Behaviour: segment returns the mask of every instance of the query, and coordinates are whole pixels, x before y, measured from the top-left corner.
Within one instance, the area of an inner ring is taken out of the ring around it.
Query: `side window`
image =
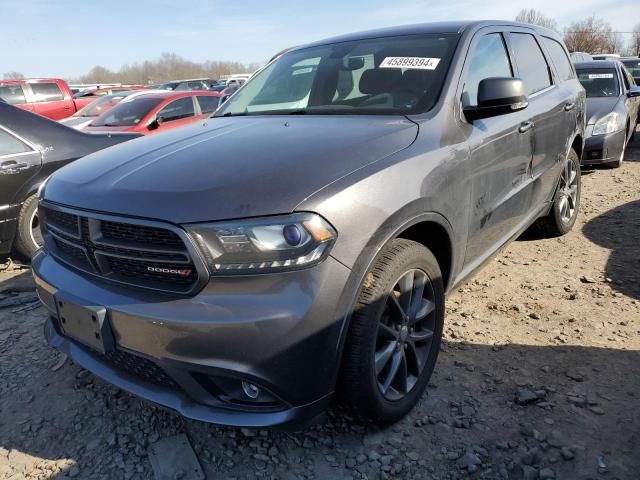
[[[567,80],[575,78],[574,70],[570,61],[562,45],[557,41],[547,37],[542,37],[544,43],[549,53],[558,73],[560,80]]]
[[[18,84],[12,84],[10,85],[0,85],[0,98],[4,99],[7,103],[15,105],[20,104],[26,103],[26,98],[22,86]]]
[[[625,71],[624,67],[620,69],[621,75],[623,79],[624,84],[625,92],[628,91],[631,85]]]
[[[541,50],[534,36],[530,34],[518,33],[511,33],[510,37],[520,78],[524,81],[526,94],[530,95],[546,88],[552,84],[547,63]]]
[[[473,106],[477,105],[477,101],[478,87],[481,80],[492,77],[513,77],[513,73],[508,55],[502,34],[498,33],[492,33],[483,36],[477,43],[471,52],[467,74],[463,90],[462,99],[463,106]]]
[[[168,122],[190,117],[194,116],[195,114],[192,97],[184,97],[170,103],[159,112],[157,116],[162,117],[164,122]]]
[[[28,152],[33,151],[25,143],[15,137],[4,130],[0,129],[0,157],[10,155]]]
[[[56,83],[30,83],[30,86],[33,92],[36,102],[43,102],[60,101],[64,99],[64,97],[61,91]]]
[[[215,96],[196,96],[199,103],[202,113],[210,113],[216,110],[219,105],[219,101],[221,97]]]

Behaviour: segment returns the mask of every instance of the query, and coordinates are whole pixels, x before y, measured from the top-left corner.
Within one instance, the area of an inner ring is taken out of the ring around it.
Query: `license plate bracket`
[[[108,318],[108,313],[105,307],[89,303],[70,295],[59,292],[55,297],[59,323],[62,333],[103,354],[115,350],[115,344],[113,335]]]

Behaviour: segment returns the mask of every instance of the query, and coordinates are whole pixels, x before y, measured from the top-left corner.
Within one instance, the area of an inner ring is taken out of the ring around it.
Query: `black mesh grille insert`
[[[116,369],[122,372],[139,378],[147,382],[162,386],[170,389],[180,391],[181,389],[175,381],[164,372],[164,370],[152,361],[142,357],[137,356],[121,350],[115,350],[104,355],[103,358],[112,366]]]
[[[54,239],[54,242],[58,251],[65,256],[74,263],[77,267],[82,268],[89,268],[89,264],[86,256],[83,250],[58,239]]]
[[[158,228],[106,221],[103,221],[101,225],[102,234],[105,239],[118,240],[141,244],[149,244],[157,246],[182,248],[184,245],[180,237],[173,232],[168,230]]]
[[[64,212],[59,211],[50,209],[46,209],[46,222],[59,229],[63,231],[74,235],[78,235],[78,216]]]

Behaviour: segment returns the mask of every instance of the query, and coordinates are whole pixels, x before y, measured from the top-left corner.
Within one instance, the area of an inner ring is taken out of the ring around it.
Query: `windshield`
[[[134,100],[121,103],[102,115],[92,122],[91,126],[134,126],[139,124],[149,113],[153,109],[161,103],[164,99],[158,98],[141,97]]]
[[[73,115],[75,117],[96,117],[109,110],[120,102],[125,97],[121,95],[119,96],[108,96],[97,99],[80,110]]]
[[[615,69],[577,69],[579,81],[585,89],[587,97],[616,97],[620,95],[618,79]]]
[[[640,76],[640,58],[636,59],[628,60],[623,60],[622,62],[625,66],[631,75],[635,78],[639,78]]]
[[[423,112],[431,108],[437,99],[457,41],[457,35],[418,35],[361,40],[313,47],[286,53],[258,73],[217,111],[216,116],[280,114],[402,114]]]

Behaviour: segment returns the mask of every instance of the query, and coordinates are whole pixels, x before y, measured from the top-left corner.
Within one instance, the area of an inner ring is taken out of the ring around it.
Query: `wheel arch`
[[[452,226],[444,216],[436,212],[425,212],[411,216],[394,216],[373,235],[366,248],[362,251],[355,264],[344,290],[345,296],[341,301],[342,307],[345,312],[340,330],[337,348],[337,359],[334,385],[338,384],[339,373],[342,368],[344,348],[350,325],[351,313],[359,295],[361,286],[367,273],[383,248],[395,239],[400,238],[416,241],[430,250],[436,258],[443,277],[444,289],[446,293],[455,278],[455,238]],[[402,211],[413,208],[407,205]]]
[[[570,148],[574,150],[577,153],[579,160],[582,160],[582,156],[584,148],[584,140],[582,136],[583,135],[577,134],[573,139],[572,143]]]

